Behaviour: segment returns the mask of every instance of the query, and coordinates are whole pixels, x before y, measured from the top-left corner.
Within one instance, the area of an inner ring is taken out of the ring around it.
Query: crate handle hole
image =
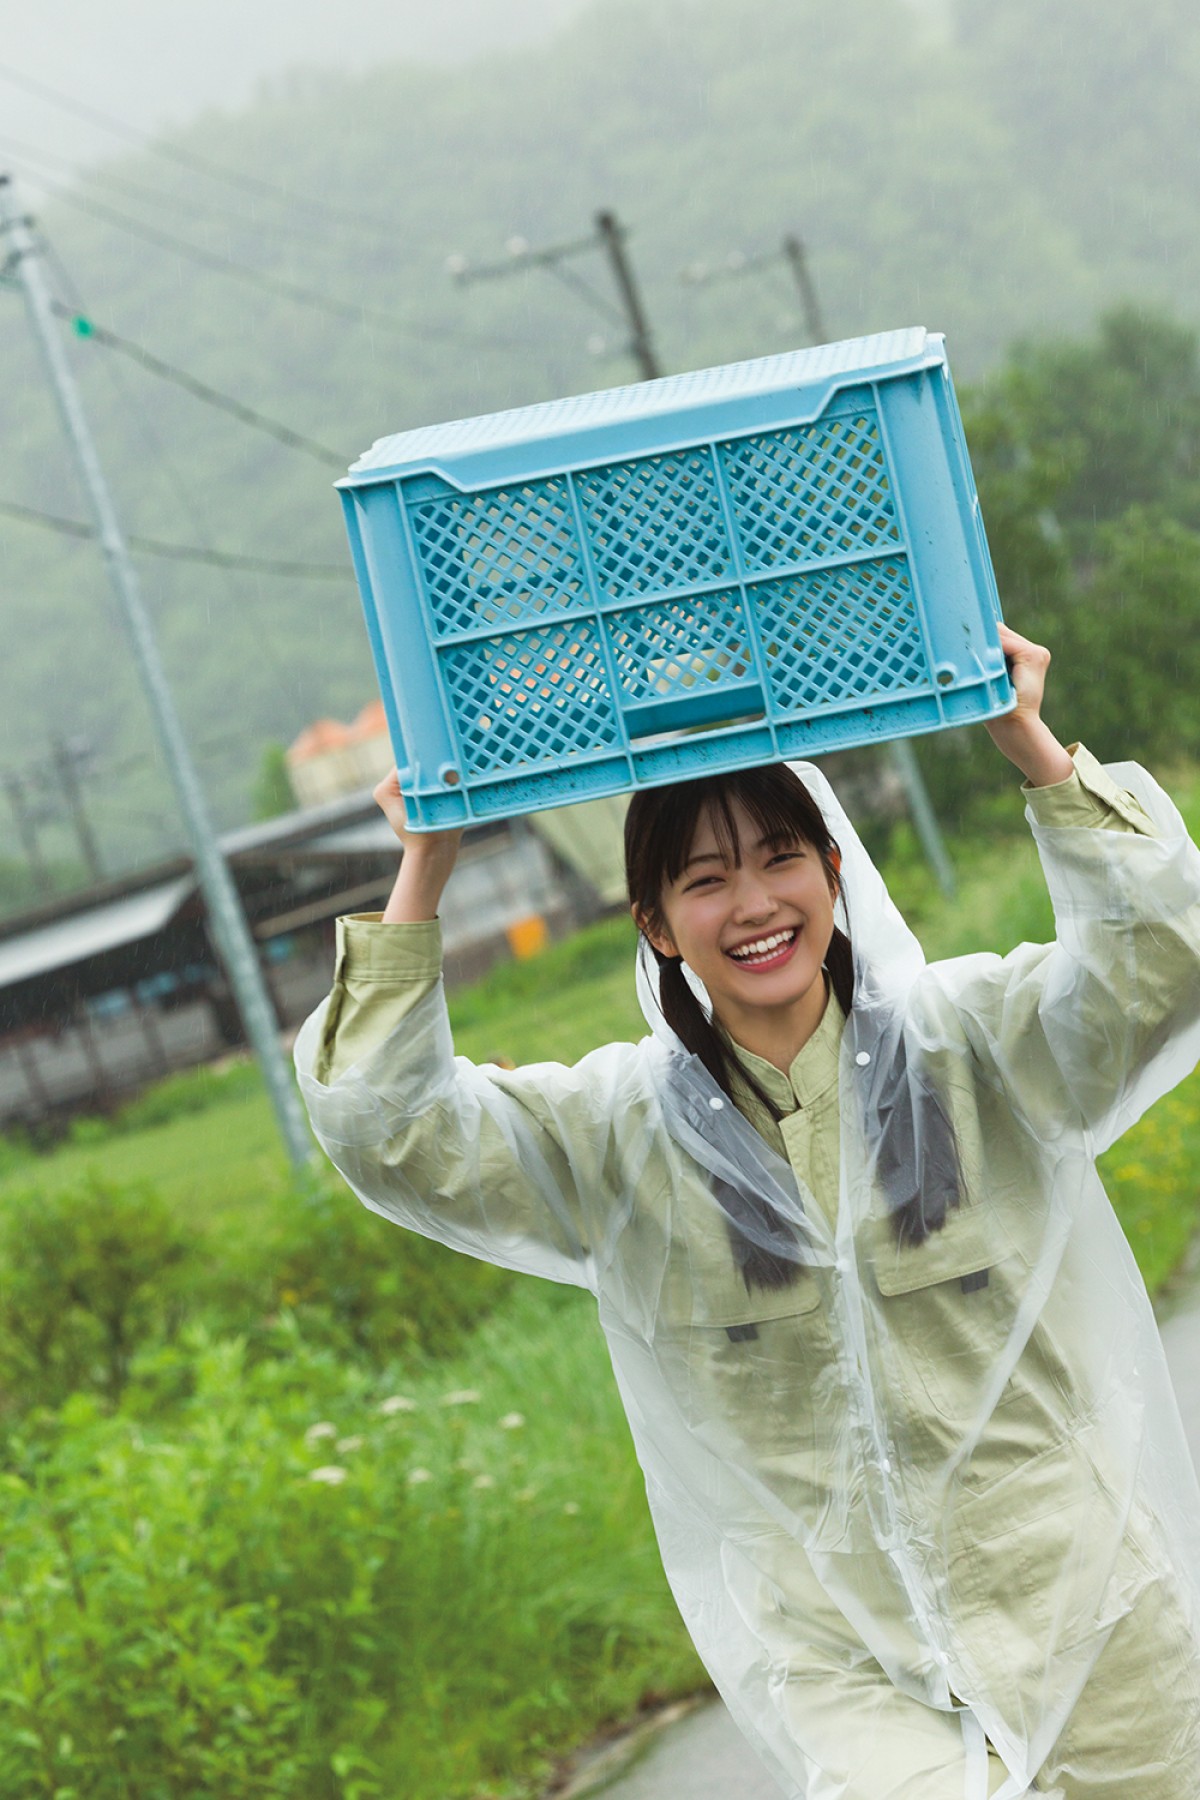
[[[445,764],[438,772],[440,783],[447,787],[455,787],[459,785],[461,778],[459,771],[455,767]]]
[[[938,686],[942,688],[947,688],[954,684],[958,677],[958,670],[957,665],[950,663],[938,664],[935,670],[935,679]]]

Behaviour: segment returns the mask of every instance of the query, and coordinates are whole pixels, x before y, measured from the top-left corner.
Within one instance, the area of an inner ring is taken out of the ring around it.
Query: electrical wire
[[[203,199],[189,193],[186,198],[188,209],[198,207],[228,223],[231,219],[244,229],[260,233],[265,230],[276,236],[283,236],[312,245],[312,231],[309,227],[293,225],[284,221],[231,213],[223,201]],[[5,134],[0,134],[0,147],[15,152],[16,166],[36,181],[50,183],[54,179],[39,172],[39,165],[60,170],[70,182],[80,178],[79,166],[72,160]],[[86,170],[87,179],[92,182],[101,182],[120,196],[179,211],[182,196],[134,183],[113,174],[102,165]],[[375,237],[378,243],[380,234],[377,230]]]
[[[359,325],[372,324],[408,340],[445,342],[472,349],[530,349],[528,340],[463,333],[431,324],[409,325],[366,303],[345,301],[284,278],[258,270],[222,254],[203,249],[157,227],[135,220],[102,202],[86,198],[65,184],[38,177],[49,190],[73,207],[157,246],[171,251],[195,263],[276,294]]]
[[[88,315],[56,299],[52,304],[54,312],[70,322],[80,338],[117,351],[158,377],[175,385],[202,401],[326,465],[345,470],[352,459],[239,402],[184,370],[163,360],[139,345],[95,323]]]
[[[346,583],[351,579],[348,570],[340,565],[267,558],[173,543],[130,534],[127,539],[130,548],[150,556],[272,576]],[[63,536],[94,541],[98,535],[96,528],[86,522],[67,518],[15,502],[0,499],[0,514]]]
[[[0,63],[0,79],[96,125],[150,153],[193,171],[248,192],[327,213],[343,222],[351,218],[389,236],[394,232],[394,221],[306,193],[281,187],[260,177],[222,166],[140,130],[108,113],[93,107],[5,63]]]

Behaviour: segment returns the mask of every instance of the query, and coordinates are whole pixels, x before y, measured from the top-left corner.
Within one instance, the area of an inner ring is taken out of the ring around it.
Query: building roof
[[[183,876],[137,893],[48,922],[23,934],[0,941],[0,989],[149,937],[167,925],[197,886],[193,877]]]

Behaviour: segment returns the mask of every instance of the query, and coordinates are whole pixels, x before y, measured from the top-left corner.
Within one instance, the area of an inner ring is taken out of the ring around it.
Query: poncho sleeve
[[[970,957],[929,968],[929,976],[947,983],[979,1064],[1004,1086],[1013,1104],[1043,1133],[1073,1121],[1089,1134],[1096,1154],[1120,1136],[1153,1102],[1190,1072],[1200,1057],[1200,857],[1175,806],[1148,773],[1131,763],[1104,768],[1083,747],[1074,749],[1075,776],[1054,787],[1026,790],[1027,809],[1055,913],[1055,940],[1047,945],[1022,944],[1007,957]]]
[[[596,1253],[614,1231],[624,1197],[642,1180],[645,1135],[636,1124],[645,1107],[635,1045],[614,1044],[571,1067],[549,1063],[508,1070],[454,1056],[441,979],[441,938],[438,924],[383,925],[368,917],[340,920],[334,988],[298,1034],[295,1056],[303,1096],[322,1147],[365,1205],[412,1230],[503,1266],[582,1286],[595,1286]]]

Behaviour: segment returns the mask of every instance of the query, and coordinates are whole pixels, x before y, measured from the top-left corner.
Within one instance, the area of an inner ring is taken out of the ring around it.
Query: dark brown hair
[[[630,901],[641,924],[659,936],[665,925],[661,896],[684,870],[701,820],[710,822],[723,855],[736,862],[741,855],[734,805],[744,809],[769,847],[782,849],[800,839],[816,852],[833,887],[840,892],[840,852],[821,811],[801,780],[787,766],[774,764],[636,792],[630,802],[625,825],[626,877]],[[944,1223],[947,1208],[960,1203],[961,1177],[952,1124],[938,1095],[928,1083],[910,1081],[902,1034],[877,1106],[878,1165],[899,1242],[918,1243]],[[719,1182],[716,1195],[727,1216],[735,1261],[749,1287],[780,1288],[795,1281],[800,1271],[796,1230],[761,1194]],[[731,1100],[735,1073],[777,1121],[783,1116],[764,1089],[736,1059],[727,1040],[689,986],[680,958],[661,953],[646,940],[658,966],[660,1003],[665,1021]],[[847,1018],[856,999],[852,941],[836,924],[824,964],[831,988]]]
[[[782,849],[800,839],[817,853],[833,888],[837,889],[839,851],[819,808],[798,776],[782,764],[637,791],[630,802],[625,825],[626,878],[630,901],[640,922],[657,936],[665,926],[662,893],[684,871],[701,820],[710,821],[722,853],[736,862],[741,856],[734,806],[741,805],[768,846]],[[695,1054],[724,1093],[732,1099],[735,1072],[777,1122],[783,1116],[776,1104],[733,1054],[726,1039],[700,1003],[684,975],[681,958],[663,955],[646,939],[659,971],[659,992],[664,1019],[688,1051]],[[795,1281],[799,1271],[795,1230],[763,1197],[722,1185],[718,1198],[729,1216],[734,1257],[749,1287],[777,1288]],[[848,938],[836,925],[825,963],[830,982],[842,1010],[848,1014],[853,1004],[854,978],[852,949]]]

